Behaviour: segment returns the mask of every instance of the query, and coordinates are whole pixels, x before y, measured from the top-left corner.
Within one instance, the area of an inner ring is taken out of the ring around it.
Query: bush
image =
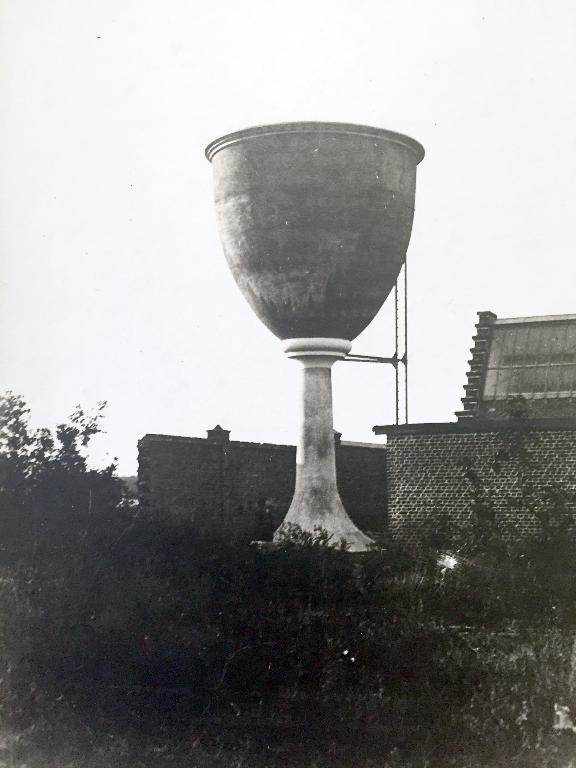
[[[140,523],[113,545],[98,553],[99,570],[54,563],[40,571],[21,569],[4,582],[3,607],[5,614],[4,646],[11,672],[5,679],[15,724],[23,728],[58,700],[70,701],[91,723],[101,718],[152,729],[169,726],[182,734],[195,720],[217,724],[218,738],[235,744],[248,733],[255,746],[273,739],[305,752],[315,744],[372,759],[396,747],[399,756],[420,747],[428,755],[443,744],[443,756],[466,752],[484,761],[539,748],[550,735],[555,702],[573,706],[569,684],[571,634],[550,627],[496,626],[492,628],[452,626],[443,610],[466,589],[462,582],[420,575],[419,581],[394,575],[386,553],[378,550],[363,558],[326,547],[288,545],[272,553],[250,548],[228,548],[217,542],[199,541],[183,528]],[[202,728],[215,739],[209,724]]]
[[[126,761],[139,764],[126,742],[127,734],[162,734],[172,745],[166,754],[184,756],[179,745],[190,736],[210,754],[240,754],[253,765],[316,764],[377,766],[494,765],[498,759],[529,761],[545,751],[551,767],[560,749],[551,727],[555,704],[576,709],[569,678],[576,597],[575,581],[545,563],[543,543],[519,550],[494,545],[454,553],[434,546],[412,554],[388,545],[357,556],[331,546],[321,530],[311,538],[294,529],[280,547],[267,550],[201,539],[185,526],[141,517],[111,467],[100,471],[88,469],[83,451],[100,423],[79,411],[54,434],[29,430],[25,405],[12,395],[0,406],[0,451],[3,546],[0,568],[0,724],[52,749],[46,733],[56,728],[67,735],[89,723],[93,733],[115,733]]]

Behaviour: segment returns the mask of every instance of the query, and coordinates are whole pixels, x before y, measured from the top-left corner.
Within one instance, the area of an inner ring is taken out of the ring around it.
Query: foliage
[[[549,481],[539,465],[538,435],[524,429],[528,412],[524,399],[518,396],[508,402],[508,417],[512,429],[501,434],[501,442],[488,461],[481,462],[464,454],[453,470],[460,473],[467,483],[470,502],[470,514],[457,520],[448,512],[443,515],[434,514],[434,527],[422,526],[419,562],[428,562],[432,569],[440,557],[448,555],[458,562],[457,572],[447,575],[445,585],[460,595],[452,615],[454,622],[497,624],[508,619],[524,622],[574,624],[576,620],[576,607],[572,585],[576,572],[576,539],[574,525],[576,495],[568,483]],[[529,529],[518,530],[519,521],[529,521]]]
[[[7,563],[19,559],[28,562],[35,557],[51,557],[77,546],[88,534],[95,523],[102,533],[105,523],[117,527],[127,521],[130,505],[122,481],[115,476],[115,464],[98,471],[87,467],[86,449],[91,439],[100,431],[105,403],[99,405],[94,415],[87,415],[78,405],[68,421],[58,425],[54,431],[45,428],[33,429],[30,425],[29,410],[20,396],[9,393],[0,398],[0,535],[2,560]]]
[[[542,549],[519,551],[501,547],[497,536],[480,538],[467,550],[447,550],[437,542],[413,554],[387,544],[362,555],[348,553],[321,530],[309,535],[293,527],[276,548],[263,549],[200,539],[188,526],[137,516],[112,467],[98,471],[87,468],[85,449],[100,428],[102,409],[91,418],[79,410],[54,433],[30,429],[27,408],[20,398],[10,395],[0,405],[0,522],[4,549],[0,571],[0,726],[10,735],[12,765],[153,765],[246,766],[315,765],[403,768],[487,765],[560,766],[572,734],[555,734],[552,728],[555,704],[576,712],[572,647],[576,613],[576,588],[572,575],[539,565]]]
[[[412,568],[398,575],[384,550],[357,557],[333,548],[289,545],[272,552],[199,541],[183,529],[149,523],[136,526],[104,554],[97,574],[88,569],[65,572],[62,565],[4,576],[1,603],[5,618],[2,641],[9,666],[3,677],[3,721],[18,733],[53,709],[65,721],[79,719],[125,739],[133,729],[170,743],[172,753],[192,729],[198,754],[233,753],[243,744],[244,765],[259,765],[257,756],[272,749],[276,761],[262,764],[283,765],[299,754],[304,766],[331,754],[331,765],[379,765],[381,756],[395,750],[397,765],[445,765],[463,754],[480,765],[504,757],[510,760],[556,743],[551,728],[555,702],[575,708],[569,678],[572,635],[554,627],[504,623],[493,627],[450,625],[451,607],[471,587],[455,570],[446,574]]]

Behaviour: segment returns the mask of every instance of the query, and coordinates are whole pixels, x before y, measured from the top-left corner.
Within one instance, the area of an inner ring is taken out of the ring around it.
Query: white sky
[[[255,0],[202,3],[180,0],[0,0],[0,390],[13,389],[27,398],[37,425],[55,425],[79,403],[88,408],[107,399],[106,434],[96,444],[95,461],[119,456],[121,474],[136,471],[136,441],[147,432],[201,436],[217,423],[231,430],[233,440],[295,441],[299,365],[282,357],[279,342],[261,325],[241,296],[227,270],[216,231],[210,166],[203,156],[204,145],[221,134],[257,124],[297,120],[327,120],[363,123],[407,133],[425,145],[427,156],[419,167],[414,228],[410,249],[411,421],[451,420],[460,403],[477,310],[491,309],[501,316],[576,313],[576,4],[571,0],[401,0]],[[335,370],[335,425],[349,440],[371,440],[371,426],[394,420],[392,369],[339,363]],[[383,312],[355,344],[355,352],[390,355],[390,318]]]

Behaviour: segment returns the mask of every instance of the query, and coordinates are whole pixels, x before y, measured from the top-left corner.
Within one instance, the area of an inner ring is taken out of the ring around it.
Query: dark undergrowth
[[[576,549],[567,535],[567,499],[557,495],[542,508],[532,489],[524,502],[543,519],[542,535],[517,546],[502,537],[479,480],[475,534],[459,541],[436,535],[415,554],[387,545],[357,556],[333,547],[321,530],[313,537],[294,530],[281,547],[270,551],[200,539],[190,528],[169,524],[170,513],[154,519],[140,511],[115,475],[115,468],[89,470],[82,450],[99,428],[100,412],[92,419],[79,410],[54,432],[30,430],[25,404],[12,394],[0,400],[0,768],[150,768],[160,766],[221,768],[325,768],[496,768],[575,768],[576,736],[570,713],[576,713]]]
[[[576,738],[570,728],[554,731],[555,711],[561,706],[576,711],[573,686],[571,612],[576,590],[567,580],[553,603],[549,585],[542,585],[538,614],[534,614],[535,586],[526,579],[462,563],[447,571],[433,558],[381,549],[359,557],[335,550],[323,543],[291,544],[271,553],[198,540],[186,529],[148,522],[135,525],[116,542],[87,540],[65,559],[37,555],[33,562],[3,569],[1,596],[3,665],[0,715],[4,738],[4,765],[36,767],[57,766],[282,766],[490,766],[503,765],[567,767]]]

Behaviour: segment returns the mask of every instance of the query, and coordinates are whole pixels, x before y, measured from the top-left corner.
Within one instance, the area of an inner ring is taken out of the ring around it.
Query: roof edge
[[[548,417],[517,420],[505,419],[484,419],[470,418],[466,420],[457,422],[440,422],[374,426],[373,431],[375,435],[400,436],[431,434],[460,434],[494,432],[568,431],[576,431],[576,417]]]
[[[288,444],[279,444],[264,442],[255,442],[230,440],[230,441],[223,443],[211,441],[207,438],[188,436],[183,436],[154,433],[146,433],[138,442],[139,444],[143,443],[158,442],[173,443],[196,444],[216,446],[261,448],[285,450],[295,450],[295,446]],[[342,447],[364,449],[386,449],[385,443],[370,443],[347,441],[342,440],[340,444]]]

